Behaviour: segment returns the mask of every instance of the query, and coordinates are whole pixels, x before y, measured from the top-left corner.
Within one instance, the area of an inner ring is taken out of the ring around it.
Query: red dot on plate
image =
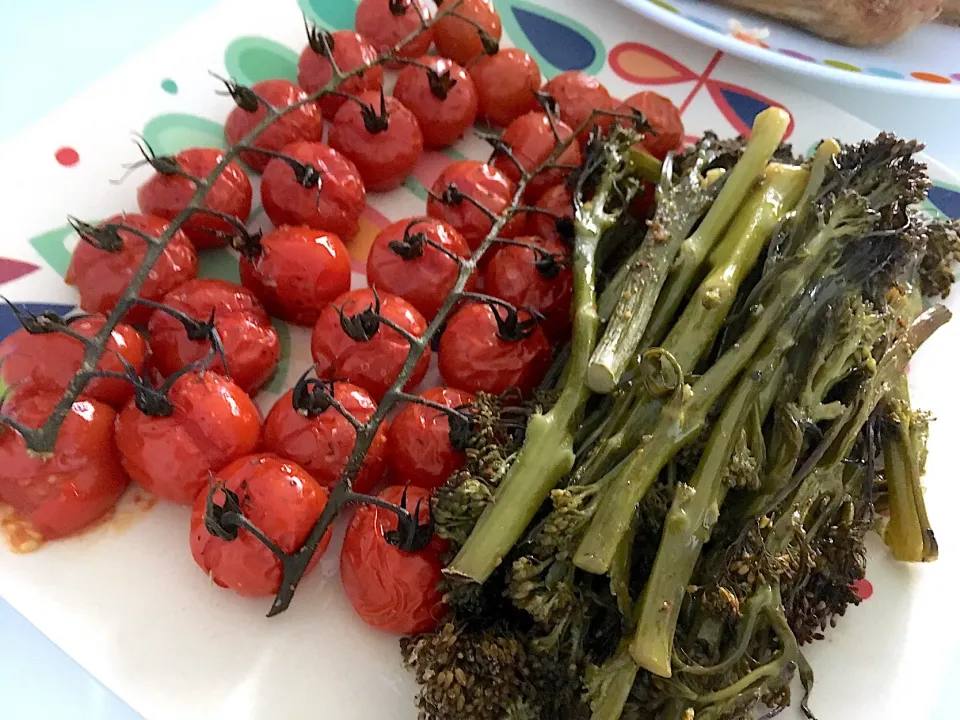
[[[863,600],[869,599],[872,595],[874,591],[872,584],[867,579],[859,579],[850,586],[856,594]]]
[[[75,165],[79,162],[79,155],[76,150],[70,147],[60,147],[55,153],[55,158],[60,165],[67,167]]]

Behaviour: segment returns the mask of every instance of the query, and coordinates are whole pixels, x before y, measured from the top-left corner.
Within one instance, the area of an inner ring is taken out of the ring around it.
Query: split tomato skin
[[[546,113],[537,111],[525,114],[512,121],[503,134],[501,139],[512,151],[514,157],[526,172],[532,171],[544,163],[557,148],[558,140],[565,141],[572,136],[572,129],[561,120],[554,120],[552,125]],[[525,198],[536,198],[552,186],[564,183],[570,171],[555,168],[539,172],[531,178],[526,187]],[[514,182],[519,182],[521,171],[516,162],[505,154],[498,153],[490,163]],[[583,160],[578,143],[571,143],[556,160],[559,165],[579,166]]]
[[[101,250],[82,240],[75,249],[65,277],[65,283],[76,287],[80,295],[80,306],[85,312],[107,314],[114,308],[142,263],[147,251],[147,243],[143,238],[126,231],[119,231],[123,247],[115,252]],[[160,301],[165,294],[197,276],[199,260],[193,245],[184,233],[178,230],[172,237],[158,260],[150,271],[138,294],[141,298]],[[102,225],[122,223],[151,237],[159,237],[168,227],[167,221],[155,216],[130,213],[117,215],[103,221]],[[152,313],[152,309],[142,306],[133,306],[124,316],[125,322],[132,324],[144,323]]]
[[[348,72],[369,64],[377,59],[377,50],[358,33],[351,30],[339,30],[329,34],[333,47],[333,56],[341,72]],[[308,93],[315,93],[325,87],[333,77],[333,69],[329,60],[323,53],[315,51],[309,43],[301,53],[298,64],[298,83]],[[376,66],[344,81],[338,89],[343,94],[358,95],[367,91],[378,91],[382,88],[384,77],[382,67]],[[343,104],[349,101],[340,96],[328,95],[318,100],[318,104],[325,117],[332,118]]]
[[[22,437],[14,431],[5,429],[0,434],[0,501],[9,504],[43,539],[50,540],[74,534],[98,521],[111,512],[129,484],[129,480],[121,465],[114,438],[115,410],[97,400],[83,399],[74,402],[61,427],[51,457],[44,460],[28,451]],[[59,393],[26,390],[14,393],[4,404],[4,414],[31,428],[41,427],[61,398]]]
[[[280,353],[279,336],[263,306],[250,290],[230,282],[211,278],[202,278],[183,285],[163,298],[164,304],[204,323],[213,314],[214,322],[224,349],[231,377],[245,392],[253,393],[269,380],[276,368]],[[186,366],[205,358],[210,351],[210,343],[205,340],[195,341],[190,339],[179,321],[165,313],[156,310],[150,319],[148,326],[153,366],[165,377]],[[218,357],[209,365],[212,372],[224,373],[223,365]]]
[[[410,402],[400,411],[391,424],[387,438],[387,455],[393,483],[416,486],[432,491],[443,485],[450,476],[464,465],[466,457],[464,452],[453,447],[450,440],[450,424],[448,416],[438,409]],[[419,395],[424,399],[452,409],[472,403],[476,397],[471,393],[447,387],[430,388]]]
[[[137,197],[140,211],[171,221],[189,204],[196,190],[196,184],[191,180],[178,174],[163,174],[158,172],[138,188]],[[205,197],[202,207],[233,217],[241,223],[247,223],[252,206],[252,188],[248,175],[239,164],[230,161],[220,173]],[[197,211],[183,224],[181,228],[196,248],[201,249],[226,246],[230,236],[236,233],[236,227],[224,218]],[[223,151],[216,148],[190,148],[174,155],[172,159],[182,171],[198,178],[206,178],[224,159]]]
[[[438,75],[454,82],[452,87],[435,90],[431,85],[427,71],[420,67],[408,65],[399,72],[393,94],[417,119],[423,136],[425,148],[440,149],[448,147],[458,142],[475,123],[479,110],[479,96],[473,80],[464,68],[449,59],[432,56],[422,56],[416,62],[432,69]]]
[[[506,127],[518,117],[529,112],[536,111],[539,107],[535,94],[541,87],[541,73],[536,61],[526,52],[518,48],[504,48],[494,55],[486,55],[480,58],[468,70],[479,94],[480,114],[493,127]]]
[[[86,350],[82,342],[59,332],[32,334],[21,328],[0,341],[0,373],[5,384],[19,390],[36,390],[62,394],[80,367]],[[120,359],[122,357],[139,372],[143,369],[147,351],[146,341],[134,327],[121,323],[114,328],[107,343],[106,349],[97,366],[98,371],[124,373],[125,369]],[[123,380],[108,378],[95,378],[85,386],[83,396],[120,409],[134,393],[131,385]],[[70,330],[87,337],[93,337],[104,325],[106,318],[102,315],[88,315],[69,320]]]
[[[388,510],[365,504],[356,510],[346,530],[340,561],[341,577],[346,595],[354,609],[363,621],[374,628],[393,633],[407,635],[430,631],[436,627],[448,611],[439,586],[442,580],[442,558],[448,543],[435,535],[424,549],[412,553],[403,551],[388,542],[385,535],[398,527],[396,515]],[[421,524],[428,523],[430,495],[425,489],[410,486],[406,491],[406,504],[411,513],[420,501],[418,519]],[[390,486],[378,494],[381,499],[394,504],[400,503],[404,493],[404,487]]]
[[[348,252],[342,241],[334,234],[303,226],[280,226],[267,234],[258,242],[259,248],[253,257],[241,256],[239,268],[241,281],[264,305],[270,314],[297,325],[313,325],[326,305],[351,288],[351,272]]]
[[[478,31],[478,27],[483,29],[493,40],[499,41],[502,34],[502,24],[500,16],[491,0],[465,0],[457,7],[457,14],[467,19],[450,16],[442,17],[433,24],[433,38],[440,55],[455,61],[464,67],[468,67],[470,63],[486,53]]]
[[[679,110],[668,98],[651,91],[646,91],[629,96],[617,110],[618,113],[629,114],[632,109],[639,110],[645,117],[655,133],[647,133],[641,143],[644,150],[662,161],[669,152],[680,150],[683,145],[684,129]]]
[[[588,121],[595,110],[613,111],[615,103],[606,87],[595,77],[581,71],[566,71],[556,76],[546,83],[543,89],[557,101],[560,119],[575,130]],[[590,126],[584,128],[578,138],[583,146],[589,136],[591,126],[596,126],[605,131],[614,121],[613,117],[600,115],[593,118]]]
[[[236,494],[242,513],[284,552],[290,555],[301,547],[326,506],[330,494],[300,466],[269,453],[259,453],[239,458],[218,472],[215,478],[228,490]],[[280,589],[282,578],[282,563],[259,540],[244,529],[239,530],[235,539],[226,541],[209,533],[204,521],[208,492],[206,488],[195,497],[190,524],[190,549],[196,563],[218,586],[229,589],[244,597],[265,597],[275,595]],[[308,569],[312,569],[330,544],[329,530],[321,541]],[[223,490],[214,491],[214,502],[222,505],[225,500]]]
[[[323,143],[315,142],[296,142],[283,148],[281,152],[299,162],[314,168],[321,173],[319,187],[305,188],[297,182],[292,168],[281,159],[274,158],[269,161],[263,173],[261,184],[261,197],[264,210],[274,225],[303,225],[333,233],[342,238],[350,239],[357,233],[359,220],[366,206],[366,190],[356,166],[347,158]]]
[[[357,31],[379,54],[390,50],[422,27],[422,22],[431,20],[433,13],[424,0],[361,0],[356,8],[355,25]],[[432,27],[421,32],[399,50],[398,56],[402,58],[416,58],[426,54],[433,42]]]
[[[278,399],[268,414],[263,427],[262,449],[293,461],[308,471],[321,486],[331,489],[338,483],[356,442],[357,431],[334,407],[328,407],[315,415],[297,408],[294,403],[294,393],[291,389]],[[386,423],[377,430],[353,485],[353,489],[360,493],[370,493],[380,482],[384,473],[387,439]],[[333,382],[333,396],[340,405],[363,424],[376,412],[377,405],[369,394],[361,387],[345,382]]]

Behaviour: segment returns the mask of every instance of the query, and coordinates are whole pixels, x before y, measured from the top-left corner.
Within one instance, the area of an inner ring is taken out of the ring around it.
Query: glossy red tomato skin
[[[432,320],[456,283],[459,269],[454,260],[437,248],[424,244],[422,255],[406,260],[390,248],[390,243],[403,240],[408,230],[410,235],[423,234],[430,241],[465,259],[470,258],[470,249],[463,237],[449,225],[433,218],[424,218],[412,224],[412,219],[406,219],[393,223],[382,230],[374,241],[367,258],[367,278],[370,285],[378,289],[399,296],[411,304],[428,320]],[[470,291],[475,285],[475,277],[470,277],[465,288]]]
[[[283,116],[260,134],[253,143],[254,147],[275,151],[279,151],[294,141],[321,141],[323,131],[323,118],[318,103],[307,103]],[[274,108],[282,109],[306,99],[308,94],[298,86],[286,79],[269,79],[254,84],[252,88]],[[227,117],[224,128],[225,137],[228,143],[235,144],[264,119],[267,110],[262,106],[252,113],[236,106]],[[245,151],[240,154],[240,160],[253,171],[262,173],[270,159],[267,155],[253,151]]]
[[[442,149],[459,141],[473,125],[477,118],[479,107],[479,97],[473,80],[464,68],[449,59],[432,56],[419,57],[418,62],[431,68],[440,75],[447,73],[456,84],[448,90],[445,98],[438,97],[430,88],[427,72],[422,68],[408,65],[400,71],[392,94],[416,116],[427,148]]]
[[[444,484],[451,475],[463,466],[466,458],[464,453],[452,447],[449,436],[450,426],[448,416],[440,410],[410,402],[404,407],[391,424],[387,439],[387,452],[392,482],[399,484],[408,484],[432,491]],[[449,408],[455,408],[472,403],[475,396],[471,393],[446,387],[430,388],[419,395],[423,398]]]
[[[516,387],[525,395],[530,393],[542,378],[549,365],[551,357],[550,345],[542,329],[537,327],[529,337],[518,341],[504,340],[498,336],[498,327],[491,308],[484,304],[470,304],[457,311],[448,322],[440,341],[438,355],[440,373],[449,385],[473,392],[485,392],[499,394],[512,387]],[[521,311],[520,320],[526,319],[527,314]]]
[[[362,342],[351,339],[342,329],[337,308],[341,308],[346,316],[354,315],[375,304],[374,294],[368,287],[346,293],[338,298],[323,311],[314,328],[311,341],[311,351],[317,365],[316,370],[319,377],[342,378],[365,389],[377,402],[381,400],[398,375],[409,351],[409,343],[394,330],[382,325],[370,341]],[[379,293],[381,305],[380,313],[415,336],[422,336],[427,326],[426,320],[414,307],[400,297],[386,293]],[[426,349],[417,364],[405,388],[413,388],[423,379],[429,364],[430,349]]]
[[[214,311],[215,324],[224,348],[231,377],[245,392],[252,393],[271,377],[279,360],[280,348],[279,337],[262,305],[249,289],[223,280],[203,278],[185,284],[162,299],[165,304],[201,321],[207,320]],[[163,312],[154,312],[148,325],[153,365],[164,377],[206,356],[210,346],[208,342],[190,340],[180,322]],[[210,365],[213,372],[223,372],[222,362],[218,358]]]
[[[537,255],[532,249],[522,247],[505,245],[497,250],[484,271],[484,287],[487,294],[504,300],[517,307],[529,307],[538,311],[546,317],[541,326],[549,339],[561,340],[570,334],[570,309],[572,294],[572,274],[569,264],[569,252],[566,246],[556,241],[533,236],[521,236],[517,240],[535,245],[554,256],[563,266],[555,277],[544,277],[536,267]]]
[[[176,174],[166,175],[158,173],[139,187],[137,195],[139,208],[143,213],[171,220],[187,206],[196,190],[196,185],[192,180]],[[252,187],[247,174],[239,164],[231,162],[221,172],[206,195],[202,207],[231,216],[244,224],[248,220],[252,202]],[[183,224],[182,229],[195,247],[201,249],[226,246],[228,237],[236,232],[235,226],[225,219],[201,212],[196,212]],[[176,154],[173,158],[181,170],[195,177],[206,178],[223,159],[223,151],[216,148],[191,148]]]
[[[339,30],[330,34],[333,40],[333,55],[339,69],[345,73],[373,62],[377,56],[376,49],[358,33],[350,30]],[[301,54],[298,65],[298,84],[309,93],[314,93],[325,87],[333,77],[331,62],[322,54],[315,52],[308,44]],[[383,69],[378,66],[365,71],[343,82],[339,88],[340,92],[353,95],[358,95],[366,91],[379,91],[383,85]],[[328,119],[332,118],[342,105],[348,101],[344,97],[330,95],[320,99],[317,104]]]
[[[76,533],[106,516],[115,506],[127,487],[129,480],[121,465],[114,439],[114,420],[117,412],[97,400],[83,399],[75,402],[63,422],[51,458],[42,459],[28,452],[20,434],[5,429],[0,435],[0,501],[8,504],[46,540],[55,539]],[[4,404],[4,414],[31,428],[41,427],[60,399],[60,393],[28,391],[14,393]]]
[[[527,171],[532,171],[546,161],[557,146],[557,139],[546,114],[538,111],[525,114],[512,121],[502,135],[502,141],[510,147],[515,158]],[[525,198],[536,198],[552,186],[563,183],[570,171],[555,169],[551,169],[536,174],[528,183],[525,193]],[[521,173],[516,163],[506,155],[498,154],[490,163],[515,182],[519,181]],[[578,166],[583,161],[578,143],[572,143],[562,152],[557,160],[558,164]],[[564,141],[571,137],[573,131],[562,120],[554,120],[560,140]]]
[[[422,21],[428,21],[433,15],[431,8],[422,0],[402,0],[394,5],[398,8],[399,14],[395,14],[391,8],[391,0],[361,0],[358,5],[355,17],[355,29],[379,54],[392,49],[406,38],[421,29]],[[432,26],[419,34],[400,49],[398,56],[404,58],[416,58],[426,54],[433,42]]]
[[[434,41],[440,55],[453,60],[465,67],[485,53],[478,31],[477,26],[457,17],[448,16],[440,19],[434,23]],[[502,24],[501,19],[491,0],[465,0],[457,8],[458,15],[473,21],[495,40],[500,40],[502,33]]]
[[[648,152],[662,161],[669,152],[681,150],[683,143],[684,129],[679,110],[669,99],[650,91],[646,91],[629,96],[616,111],[620,113],[629,114],[632,108],[642,112],[656,134],[649,133],[644,136],[641,145]]]
[[[350,289],[351,273],[348,251],[338,236],[308,227],[284,225],[275,229],[262,238],[260,254],[252,258],[240,257],[240,280],[264,305],[270,314],[297,325],[313,325],[326,305]]]
[[[352,238],[358,230],[358,223],[366,205],[366,190],[356,166],[347,158],[323,143],[315,142],[296,142],[283,148],[282,153],[318,170],[321,177],[319,188],[304,188],[296,180],[292,168],[282,160],[274,158],[266,165],[261,182],[261,197],[264,209],[274,225],[306,225],[316,229],[328,231],[346,239]]]
[[[167,395],[174,409],[170,416],[150,416],[140,411],[132,400],[119,414],[116,421],[116,440],[123,466],[133,480],[159,498],[184,505],[190,504],[208,483],[210,473],[216,473],[232,461],[255,450],[259,442],[260,424],[259,411],[246,393],[230,379],[211,372],[190,372],[176,380]]]
[[[518,48],[503,48],[496,55],[480,57],[470,68],[469,72],[476,86],[479,97],[480,115],[491,125],[497,127],[507,127],[513,120],[528,112],[536,111],[539,107],[535,94],[541,87],[541,73],[536,61],[526,52]]]
[[[505,174],[488,164],[476,161],[468,160],[454,162],[444,169],[434,182],[430,192],[439,199],[451,184],[456,187],[464,194],[475,199],[490,211],[499,214],[509,206],[516,191],[516,183]],[[430,196],[425,207],[429,216],[445,222],[460,232],[472,250],[476,250],[492,229],[491,219],[471,202],[464,201],[457,205],[446,204]],[[511,238],[522,232],[523,218],[517,216],[509,221],[499,232],[500,237]]]
[[[289,390],[277,400],[268,414],[264,424],[261,450],[274,453],[297,463],[311,474],[316,481],[325,488],[332,489],[339,481],[356,442],[356,430],[338,411],[331,407],[314,416],[303,415],[293,406],[293,391]],[[353,488],[358,493],[370,493],[380,482],[384,474],[387,439],[386,425],[382,423],[367,451],[364,462],[354,481]],[[360,387],[346,382],[334,382],[334,397],[344,409],[361,422],[366,422],[376,411],[377,405],[366,391]]]
[[[38,390],[62,394],[73,377],[79,370],[85,351],[84,345],[78,340],[61,333],[31,334],[21,328],[0,341],[0,375],[6,385],[22,390]],[[121,323],[116,326],[108,341],[107,349],[97,366],[97,370],[124,373],[124,367],[119,358],[121,356],[135,368],[142,371],[147,353],[147,345],[144,337],[131,326]],[[126,381],[108,378],[96,378],[89,382],[83,392],[83,397],[93,399],[116,408],[122,407],[133,394],[132,386]],[[81,316],[69,323],[73,331],[88,337],[94,336],[106,321],[103,315]]]
[[[435,628],[448,611],[439,586],[442,580],[442,557],[447,547],[447,542],[435,536],[425,548],[413,553],[404,552],[386,541],[386,534],[397,527],[396,514],[369,504],[357,509],[348,525],[340,558],[341,577],[346,595],[360,618],[369,625],[383,631],[406,635],[426,632]],[[407,506],[411,511],[421,502],[418,518],[421,523],[427,523],[429,494],[421,488],[411,487],[407,489]],[[395,504],[400,503],[405,488],[391,485],[380,493],[378,497]]]
[[[352,102],[343,105],[334,117],[328,138],[330,146],[354,162],[367,189],[382,192],[399,187],[411,172],[423,153],[424,142],[418,121],[412,112],[393,96],[387,96],[385,100],[388,118],[388,129],[373,134],[366,129],[359,104]],[[379,114],[380,96],[378,92],[367,92],[358,96],[358,101],[372,105]]]
[[[549,211],[556,216],[540,213],[528,213],[525,228],[527,234],[535,236],[566,245],[570,240],[558,231],[556,217],[574,220],[573,193],[564,183],[548,189],[533,203],[535,207]]]
[[[544,90],[557,101],[560,119],[575,130],[589,120],[594,110],[614,111],[615,103],[606,87],[596,77],[580,71],[566,71],[556,76],[544,85]],[[609,116],[596,116],[589,127],[598,126],[605,131],[615,120]],[[591,128],[587,127],[578,136],[582,144],[586,142]]]
[[[293,553],[302,546],[326,505],[329,495],[304,469],[293,463],[268,453],[259,453],[239,458],[217,473],[217,479],[238,496],[243,514],[286,553]],[[206,489],[198,494],[193,505],[190,527],[190,547],[195,562],[218,586],[229,589],[244,597],[265,597],[275,595],[279,590],[282,578],[281,563],[260,541],[245,530],[240,529],[235,540],[225,541],[210,534],[205,527],[204,520],[207,493]],[[329,545],[330,535],[329,530],[321,541],[308,569],[313,567]],[[222,503],[224,499],[222,492],[216,492],[213,501]]]
[[[147,250],[147,245],[144,239],[126,231],[120,231],[123,246],[118,252],[109,252],[98,249],[81,240],[75,249],[65,277],[65,283],[76,287],[80,295],[80,306],[85,312],[107,314],[111,311],[141,264]],[[182,231],[176,231],[137,294],[146,299],[158,301],[171,290],[196,277],[198,269],[198,257],[192,244]],[[159,237],[167,227],[167,221],[157,217],[130,213],[109,218],[103,224],[122,223],[154,237]],[[140,306],[134,306],[123,317],[127,323],[138,324],[146,321],[153,310]]]

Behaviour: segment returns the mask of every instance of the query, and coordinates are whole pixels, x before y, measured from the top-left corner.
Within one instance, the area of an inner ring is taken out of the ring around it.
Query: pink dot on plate
[[[863,600],[869,599],[872,595],[874,591],[872,584],[867,579],[859,579],[850,586],[856,594]]]
[[[60,147],[55,153],[55,158],[60,165],[67,167],[75,165],[79,162],[79,155],[76,150],[70,147]]]
[[[960,82],[960,73],[955,73],[950,76],[952,79],[957,81]]]

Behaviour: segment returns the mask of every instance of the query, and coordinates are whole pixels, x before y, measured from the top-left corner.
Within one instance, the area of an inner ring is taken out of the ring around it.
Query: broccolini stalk
[[[620,300],[590,362],[587,373],[587,382],[594,392],[609,393],[619,383],[626,368],[633,358],[653,312],[670,267],[679,251],[681,255],[681,269],[696,262],[696,270],[738,212],[747,195],[763,172],[783,138],[789,124],[789,115],[780,108],[769,108],[758,115],[754,123],[753,133],[741,159],[727,176],[718,196],[698,228],[691,237],[684,239],[690,225],[692,213],[679,212],[669,200],[671,172],[663,172],[659,194],[661,199],[657,214],[644,241],[631,264],[631,271],[622,286]],[[694,272],[685,281],[688,288],[693,281]],[[698,168],[691,174],[699,179],[700,172]]]

